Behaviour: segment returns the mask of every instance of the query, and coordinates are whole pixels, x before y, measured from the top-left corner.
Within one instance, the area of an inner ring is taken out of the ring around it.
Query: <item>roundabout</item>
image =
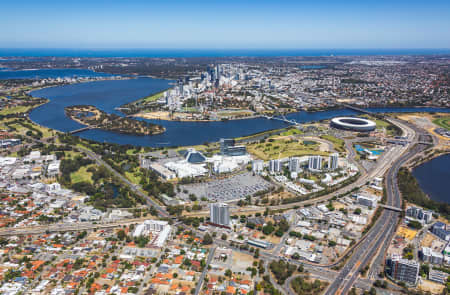
[[[332,119],[331,120],[331,127],[337,128],[340,129],[356,131],[371,131],[375,130],[376,126],[376,123],[370,120],[362,118],[354,117],[336,117]]]

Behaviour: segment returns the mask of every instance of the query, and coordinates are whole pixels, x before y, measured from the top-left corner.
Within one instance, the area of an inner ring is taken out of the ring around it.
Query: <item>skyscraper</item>
[[[291,157],[290,159],[289,157],[289,171],[292,172],[299,172],[300,170],[300,161],[299,159],[295,157]]]
[[[269,163],[269,172],[272,173],[277,173],[281,172],[281,161],[276,159],[274,160],[270,160]]]
[[[252,172],[257,173],[257,174],[262,172],[264,168],[264,161],[262,160],[253,160],[252,163]]]
[[[318,155],[316,156],[310,156],[309,159],[308,165],[308,169],[312,171],[318,171],[322,169],[322,156]]]
[[[335,153],[329,156],[328,168],[331,170],[334,170],[338,168],[338,162],[339,154],[337,153]]]
[[[223,203],[211,203],[210,206],[210,222],[217,225],[228,226],[229,226],[230,219],[229,214],[229,208],[227,204]]]

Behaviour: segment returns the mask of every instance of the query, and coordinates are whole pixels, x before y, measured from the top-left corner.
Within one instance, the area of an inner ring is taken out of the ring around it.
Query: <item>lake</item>
[[[450,203],[450,192],[449,188],[450,174],[450,154],[446,154],[435,158],[413,169],[413,174],[416,178],[422,190],[432,199],[439,202]]]

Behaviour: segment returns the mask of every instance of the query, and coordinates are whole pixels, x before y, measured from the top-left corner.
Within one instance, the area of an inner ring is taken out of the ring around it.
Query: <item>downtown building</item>
[[[230,222],[229,207],[227,204],[223,203],[211,203],[210,206],[210,223],[216,225],[220,226],[229,227]]]

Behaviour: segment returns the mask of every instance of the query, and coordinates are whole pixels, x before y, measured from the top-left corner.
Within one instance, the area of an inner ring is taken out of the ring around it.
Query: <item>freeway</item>
[[[370,263],[373,257],[378,253],[378,255],[375,259],[376,263],[382,263],[385,251],[391,239],[395,232],[400,214],[390,210],[384,210],[366,237],[366,238],[347,261],[337,277],[329,287],[325,294],[347,294],[357,279],[361,270]],[[387,191],[387,205],[395,207],[401,207],[401,198],[396,179],[400,167],[416,154],[426,148],[426,145],[420,144],[415,144],[419,139],[422,131],[395,120],[395,124],[401,128],[409,139],[413,139],[409,145],[402,148],[398,158],[394,160],[392,165],[388,171],[385,179]]]

